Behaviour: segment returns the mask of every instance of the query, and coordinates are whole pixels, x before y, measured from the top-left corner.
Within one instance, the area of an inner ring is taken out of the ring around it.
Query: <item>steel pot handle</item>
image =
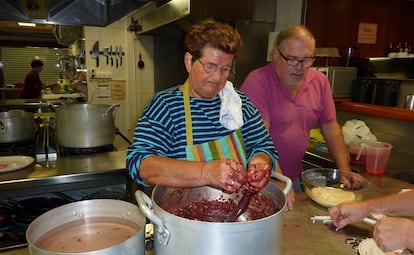
[[[285,189],[284,187],[283,192],[286,196],[291,189],[292,187],[292,182],[290,178],[281,174],[276,172],[272,172],[271,177],[272,177],[281,181],[282,181],[286,183]]]
[[[104,114],[108,114],[109,112],[109,110],[110,112],[113,108],[118,107],[121,105],[119,104],[113,104],[107,108],[104,113]]]
[[[152,208],[152,202],[150,198],[150,197],[140,190],[135,191],[135,196],[139,207],[145,216],[149,218],[154,225],[155,223],[157,233],[158,241],[161,245],[166,246],[167,246],[170,236],[170,232],[165,226],[163,222],[158,216],[154,214],[151,208]]]
[[[102,115],[103,119],[106,119],[108,113],[113,109],[120,106],[120,104],[113,104],[107,108]],[[115,119],[116,108],[112,113],[112,117]]]
[[[14,112],[22,114],[26,112],[23,110],[15,109],[11,109],[13,110],[10,110],[7,112],[12,113]]]
[[[7,126],[2,122],[4,121],[0,121],[0,133],[5,134],[7,131]]]

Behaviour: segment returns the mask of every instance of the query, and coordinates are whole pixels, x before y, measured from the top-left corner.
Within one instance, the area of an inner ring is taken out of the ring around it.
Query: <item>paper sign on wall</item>
[[[124,100],[125,98],[125,81],[112,81],[111,87],[111,91],[112,99],[115,100]]]
[[[357,42],[361,44],[374,44],[376,43],[377,35],[377,29],[378,25],[373,23],[360,23],[359,26],[358,33],[358,37]]]
[[[98,85],[97,89],[96,94],[98,98],[108,98],[110,97],[110,93],[109,86],[108,84],[103,84],[105,85]]]

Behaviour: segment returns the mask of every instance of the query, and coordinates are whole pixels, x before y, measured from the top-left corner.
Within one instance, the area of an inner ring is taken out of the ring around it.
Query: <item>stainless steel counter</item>
[[[49,192],[58,192],[68,190],[75,188],[80,188],[95,187],[101,185],[108,185],[125,182],[127,178],[125,158],[126,158],[126,151],[116,151],[114,152],[100,153],[87,155],[83,155],[59,157],[55,166],[47,168],[35,163],[25,168],[11,172],[0,174],[0,198],[7,198],[27,195],[29,190],[31,195],[38,194],[43,194]]]

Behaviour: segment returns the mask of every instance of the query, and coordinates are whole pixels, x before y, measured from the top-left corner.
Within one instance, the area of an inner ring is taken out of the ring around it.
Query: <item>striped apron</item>
[[[186,127],[186,138],[187,142],[186,151],[187,160],[201,162],[208,162],[214,160],[226,158],[230,158],[242,164],[245,168],[247,167],[246,156],[246,151],[242,135],[240,129],[235,130],[234,132],[217,140],[215,140],[196,145],[193,145],[192,125],[191,116],[190,98],[189,93],[188,81],[185,81],[183,90],[184,104]]]

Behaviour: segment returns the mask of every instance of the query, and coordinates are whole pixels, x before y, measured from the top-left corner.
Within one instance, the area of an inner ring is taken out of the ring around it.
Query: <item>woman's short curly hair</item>
[[[233,54],[236,58],[242,46],[242,42],[241,37],[237,30],[232,27],[228,24],[224,23],[211,19],[208,19],[193,25],[190,29],[186,36],[185,41],[185,45],[189,53],[193,55],[193,61],[199,59],[202,55],[203,49],[207,46],[220,50],[228,54]]]

